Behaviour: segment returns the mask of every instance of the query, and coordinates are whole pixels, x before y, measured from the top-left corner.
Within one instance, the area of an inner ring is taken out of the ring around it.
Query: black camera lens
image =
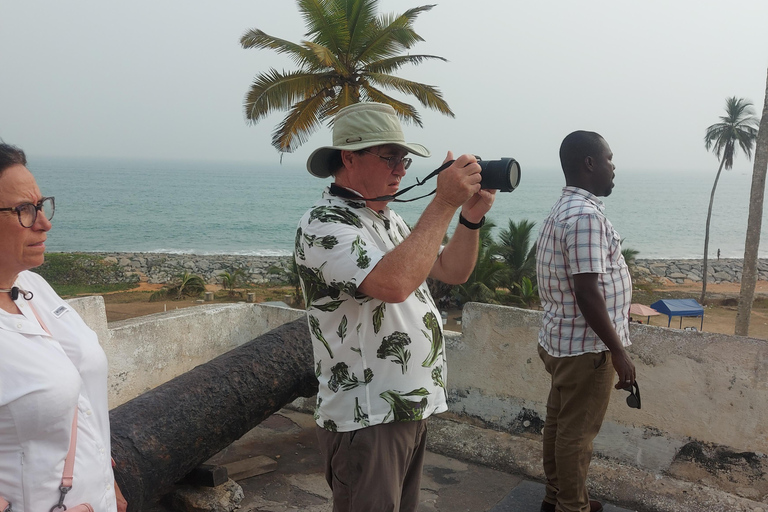
[[[511,192],[519,185],[520,179],[520,167],[517,161],[512,158],[500,158],[502,159],[485,161],[478,159],[478,163],[481,167],[481,189],[495,189],[504,192]]]

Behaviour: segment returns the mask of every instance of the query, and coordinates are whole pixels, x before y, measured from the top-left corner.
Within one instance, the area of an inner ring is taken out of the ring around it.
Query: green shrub
[[[127,275],[121,266],[116,262],[107,262],[103,256],[84,253],[47,253],[44,264],[33,270],[43,276],[51,285],[75,285],[86,286],[122,283],[136,283],[139,279],[137,275]]]

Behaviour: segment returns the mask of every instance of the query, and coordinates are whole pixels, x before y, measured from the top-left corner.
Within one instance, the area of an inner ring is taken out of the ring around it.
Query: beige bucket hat
[[[314,151],[309,157],[307,163],[307,169],[313,175],[320,178],[325,178],[331,176],[330,160],[334,153],[341,150],[356,151],[376,146],[388,144],[394,144],[406,150],[410,153],[423,157],[428,157],[431,153],[427,148],[419,144],[405,142],[404,135],[398,118],[394,109],[391,105],[371,102],[363,102],[344,107],[336,115],[333,126],[333,146],[322,147]]]

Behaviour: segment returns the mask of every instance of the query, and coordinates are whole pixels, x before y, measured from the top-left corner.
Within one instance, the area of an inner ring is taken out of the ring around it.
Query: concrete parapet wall
[[[305,316],[305,311],[259,304],[213,304],[175,310],[112,323],[107,327],[103,297],[89,297],[68,301],[72,306],[97,333],[109,362],[109,401],[111,409],[149,390],[281,325]]]
[[[762,340],[633,324],[631,328],[632,346],[628,349],[636,366],[642,401],[642,410],[629,409],[625,402],[626,392],[617,390],[613,394],[602,430],[595,442],[596,453],[653,471],[668,470],[682,447],[693,441],[727,446],[736,451],[768,453],[768,347],[768,342]],[[516,434],[539,434],[545,417],[549,378],[537,353],[537,335],[542,312],[471,303],[465,306],[462,321],[464,335],[447,339],[451,410],[456,414],[474,417],[495,428]]]
[[[630,327],[633,344],[629,351],[637,368],[643,406],[641,410],[627,408],[625,391],[614,391],[602,429],[595,442],[596,456],[646,472],[648,481],[665,476],[706,485],[750,499],[768,499],[768,398],[768,341],[634,324]],[[537,353],[537,338],[542,312],[469,302],[463,310],[462,333],[446,332],[445,341],[449,364],[448,374],[450,417],[518,439],[515,460],[504,463],[533,478],[541,478],[540,447],[549,380]],[[99,335],[110,363],[110,407],[116,406],[239,345],[303,315],[305,311],[258,304],[205,305],[108,324],[101,296],[70,300],[72,306]],[[484,451],[463,456],[485,461]],[[314,400],[301,401],[311,411]]]

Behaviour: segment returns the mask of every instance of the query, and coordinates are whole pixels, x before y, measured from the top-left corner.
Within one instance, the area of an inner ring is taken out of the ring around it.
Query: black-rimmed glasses
[[[394,156],[389,157],[385,157],[372,152],[368,150],[360,150],[363,152],[368,153],[374,155],[387,162],[387,166],[391,169],[395,169],[402,162],[404,169],[408,170],[412,162],[412,158],[406,157],[402,158]]]
[[[641,409],[641,400],[640,396],[639,387],[636,381],[628,387],[623,389],[631,394],[626,398],[627,405],[631,408]]]
[[[0,212],[4,211],[15,212],[22,227],[27,228],[31,228],[36,221],[38,212],[41,210],[49,221],[53,218],[55,210],[55,201],[54,197],[43,197],[37,204],[29,203],[23,203],[14,207],[4,208],[0,208]]]

